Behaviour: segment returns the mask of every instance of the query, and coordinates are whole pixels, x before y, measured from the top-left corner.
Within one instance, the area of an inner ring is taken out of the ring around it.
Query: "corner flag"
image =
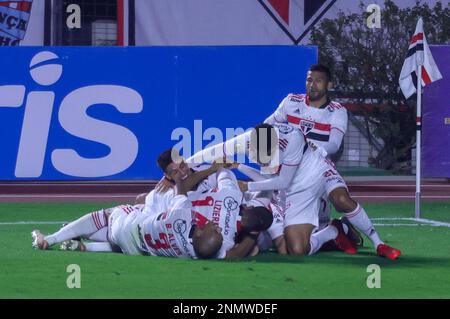
[[[442,76],[434,60],[426,40],[423,29],[423,21],[421,17],[416,26],[415,32],[411,40],[407,55],[402,68],[399,80],[400,87],[406,99],[417,92],[418,74],[418,67],[421,66],[421,74],[422,72],[421,80],[422,86],[429,84],[442,78]]]

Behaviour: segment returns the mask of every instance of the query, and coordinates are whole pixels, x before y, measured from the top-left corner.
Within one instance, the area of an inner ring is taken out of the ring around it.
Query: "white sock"
[[[78,219],[68,224],[55,233],[44,238],[48,242],[49,246],[74,238],[81,236],[86,238],[90,236],[101,229],[107,227],[107,216],[102,209],[85,215]]]
[[[371,221],[368,216],[364,209],[358,204],[355,210],[349,213],[344,214],[350,222],[354,226],[365,234],[372,242],[375,248],[380,244],[383,244]]]
[[[319,231],[312,234],[310,238],[310,250],[308,254],[309,255],[316,253],[325,242],[335,239],[338,235],[338,230],[333,226],[330,225]]]
[[[110,243],[106,242],[93,242],[89,243],[84,243],[85,248],[86,246],[86,251],[93,252],[112,252],[114,251]]]

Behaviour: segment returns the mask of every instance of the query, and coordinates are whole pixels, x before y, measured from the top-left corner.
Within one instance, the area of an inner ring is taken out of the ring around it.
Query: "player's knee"
[[[351,211],[356,207],[356,203],[352,200],[348,194],[348,193],[341,192],[332,198],[332,200],[333,204],[337,211],[342,213]]]
[[[280,236],[274,240],[274,242],[276,249],[279,254],[285,255],[288,253],[287,250],[286,245],[286,241],[285,241],[283,236]]]
[[[294,242],[296,243],[292,243],[288,244],[288,253],[291,255],[302,256],[307,255],[308,251],[308,245],[304,243],[300,242]]]

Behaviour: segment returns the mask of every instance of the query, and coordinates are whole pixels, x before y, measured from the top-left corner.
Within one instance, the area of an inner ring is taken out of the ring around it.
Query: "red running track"
[[[111,182],[106,182],[4,182],[0,183],[0,202],[104,202],[133,203],[137,194],[147,192],[154,187],[155,182],[144,182],[140,181],[132,182]],[[348,186],[351,194],[354,199],[362,203],[414,202],[415,194],[415,181],[382,180],[372,181],[364,180],[366,181],[349,181]],[[426,181],[422,183],[422,190],[421,197],[423,201],[450,201],[450,182],[445,180],[437,180],[435,181]]]

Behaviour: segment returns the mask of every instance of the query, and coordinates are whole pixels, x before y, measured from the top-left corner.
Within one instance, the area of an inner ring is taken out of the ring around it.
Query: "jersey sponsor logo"
[[[223,202],[224,202],[224,207],[229,211],[237,209],[239,205],[237,201],[234,198],[230,197],[226,197]]]
[[[173,228],[175,232],[181,235],[185,233],[187,228],[186,224],[187,224],[185,220],[179,219],[178,219],[173,222]]]
[[[294,102],[298,102],[299,103],[303,102],[303,100],[296,97],[292,97],[291,96],[290,101]],[[298,113],[300,113],[299,109],[298,111],[297,109]]]
[[[180,235],[179,237],[181,241],[183,248],[184,252],[190,257],[192,258],[193,257],[191,253],[190,252],[189,247],[190,245],[184,235],[187,229],[187,224],[186,220],[180,219],[178,219],[174,221],[173,226],[175,233],[179,234]]]
[[[228,235],[230,232],[231,224],[230,226],[231,216],[234,210],[235,210],[239,207],[239,203],[233,198],[228,196],[227,198],[226,196],[223,202],[223,206],[227,211],[225,218],[225,223],[223,233],[224,231],[224,235]]]

